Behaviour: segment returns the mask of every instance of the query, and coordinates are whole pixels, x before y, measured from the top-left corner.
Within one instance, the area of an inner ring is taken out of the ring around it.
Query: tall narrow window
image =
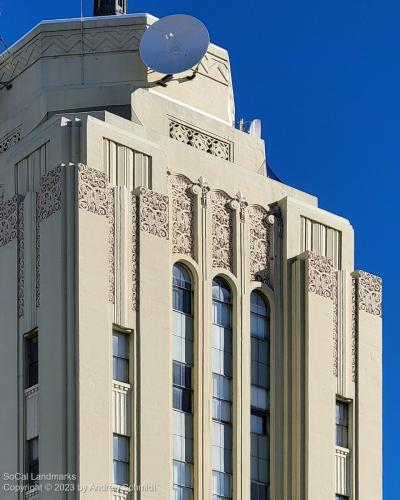
[[[113,333],[113,379],[120,382],[129,383],[129,335],[115,331]]]
[[[220,277],[213,279],[212,292],[212,368],[213,390],[213,405],[212,454],[212,478],[213,500],[232,499],[232,381],[233,371],[232,364],[233,360],[232,351],[232,294],[228,284]]]
[[[28,461],[28,480],[29,484],[33,485],[38,483],[39,465],[39,440],[37,437],[28,441],[27,440],[28,452],[28,457],[27,455]]]
[[[36,335],[31,337],[26,340],[26,388],[29,388],[33,386],[38,384],[38,336]]]
[[[193,378],[192,374],[194,357],[193,340],[194,336],[193,327],[193,288],[191,275],[185,266],[177,263],[173,268],[173,358],[172,373],[173,385],[172,392],[173,414],[173,500],[193,500],[193,495]]]
[[[130,441],[128,437],[120,435],[114,434],[113,437],[113,484],[124,486],[125,485],[129,485],[129,454]]]
[[[269,309],[263,295],[259,292],[252,292],[251,297],[251,410],[251,500],[268,500],[269,476],[269,415],[270,361],[269,346],[270,337],[269,330]]]
[[[349,426],[349,404],[338,400],[336,403],[336,445],[345,448],[349,448],[348,426]]]

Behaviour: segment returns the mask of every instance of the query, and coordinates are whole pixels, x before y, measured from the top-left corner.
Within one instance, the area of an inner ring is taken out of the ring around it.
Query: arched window
[[[183,264],[177,263],[173,268],[173,287],[172,291],[173,313],[173,365],[172,369],[173,381],[172,397],[173,401],[173,500],[193,500],[193,367],[194,350],[193,345],[194,334],[193,321],[193,281],[190,273]]]
[[[212,449],[213,500],[226,499],[232,499],[232,379],[233,375],[232,362],[232,295],[229,285],[220,277],[213,279],[212,290],[212,367],[213,389],[213,412]]]
[[[255,291],[251,295],[251,500],[268,500],[269,478],[269,399],[270,377],[270,320],[269,307],[261,292]]]

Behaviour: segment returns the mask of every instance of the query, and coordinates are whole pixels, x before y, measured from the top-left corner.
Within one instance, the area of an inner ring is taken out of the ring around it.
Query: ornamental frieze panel
[[[194,199],[193,184],[185,176],[171,176],[172,206],[172,252],[175,254],[183,254],[194,258]]]
[[[357,271],[358,283],[358,305],[359,309],[369,314],[382,317],[382,279],[379,277],[363,271]]]
[[[261,282],[271,286],[271,268],[272,246],[272,229],[274,222],[274,217],[264,208],[260,206],[250,206],[248,211],[250,238],[250,274],[251,280]]]
[[[169,197],[145,188],[141,188],[139,192],[140,196],[139,210],[140,212],[140,230],[152,235],[168,240],[169,238]]]
[[[315,254],[311,252],[306,252],[308,264],[308,291],[320,296],[334,300],[335,292],[335,284],[336,282],[334,274],[333,262],[332,259]]]
[[[8,244],[12,241],[17,238],[18,228],[18,204],[16,196],[10,199],[0,202],[0,248]]]
[[[135,194],[132,194],[132,218],[131,222],[132,226],[132,244],[131,251],[132,263],[131,261],[132,269],[132,306],[133,310],[137,310],[139,303],[139,234],[140,234],[138,221],[139,223],[138,211],[139,207],[138,198]]]
[[[305,252],[304,255],[307,261],[308,287],[309,292],[327,299],[331,300],[333,304],[332,329],[333,341],[333,373],[337,378],[339,365],[339,321],[338,286],[338,280],[337,273],[334,267],[332,259],[315,254],[311,252]]]
[[[62,203],[62,178],[61,168],[60,166],[40,178],[40,185],[37,202],[37,216],[39,223],[41,223],[48,218],[61,209]]]
[[[358,307],[357,303],[358,289],[358,280],[353,277],[351,281],[351,293],[352,305],[351,309],[352,313],[351,318],[351,338],[352,370],[352,381],[355,382],[357,381],[358,367]]]
[[[79,209],[106,218],[109,224],[108,231],[108,252],[109,274],[109,302],[114,303],[115,299],[115,193],[113,188],[109,185],[107,175],[103,172],[83,164],[79,164],[78,169],[79,176],[78,191],[78,201]]]
[[[21,318],[24,314],[24,302],[25,304],[24,295],[25,273],[25,249],[24,226],[24,203],[22,200],[18,205],[18,274],[18,285],[17,289],[18,297],[18,317]]]
[[[233,272],[233,210],[231,204],[232,200],[224,191],[215,191],[211,193],[212,211],[212,266],[215,268],[222,268]]]
[[[230,162],[232,158],[232,145],[230,142],[217,138],[194,128],[178,122],[174,120],[170,120],[169,129],[170,138],[178,141],[199,150]]]

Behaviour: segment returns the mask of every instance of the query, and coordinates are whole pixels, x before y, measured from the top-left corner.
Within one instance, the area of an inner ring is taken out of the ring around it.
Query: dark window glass
[[[29,484],[37,484],[38,482],[37,477],[39,473],[39,438],[35,438],[27,442],[28,452],[28,464]]]
[[[26,355],[27,363],[27,388],[31,387],[38,384],[38,337],[36,336],[27,340],[26,347],[27,351]]]
[[[173,361],[173,408],[187,413],[192,413],[192,394],[191,367],[179,362]]]
[[[251,432],[257,434],[263,435],[267,435],[267,418],[266,413],[262,412],[259,412],[253,409],[251,411]]]
[[[114,484],[121,485],[129,485],[129,458],[130,454],[129,449],[129,438],[124,436],[114,434],[113,439],[113,480]]]
[[[180,411],[187,413],[192,413],[192,391],[190,390],[173,386],[173,408]]]
[[[348,437],[348,429],[349,421],[348,423],[349,408],[348,404],[337,400],[336,407],[336,445],[341,447],[348,448],[349,444]]]
[[[129,383],[129,338],[128,334],[113,332],[113,379],[120,382]]]
[[[191,375],[191,367],[180,362],[174,361],[173,364],[173,385],[190,389],[192,388]]]
[[[252,482],[251,485],[251,500],[267,500],[268,496],[268,489],[267,485],[262,483]]]
[[[192,280],[190,275],[186,268],[181,264],[176,264],[173,268],[173,309],[177,311],[181,312],[185,314],[192,315],[193,308],[192,307]]]

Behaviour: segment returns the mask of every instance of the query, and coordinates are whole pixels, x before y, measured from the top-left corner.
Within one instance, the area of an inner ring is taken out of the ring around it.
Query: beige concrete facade
[[[232,499],[251,499],[251,418],[250,294],[260,290],[270,307],[270,403],[269,408],[270,498],[274,500],[335,500],[380,500],[382,496],[381,372],[382,368],[382,284],[379,278],[354,269],[354,233],[349,221],[320,209],[317,198],[268,178],[264,143],[258,136],[235,129],[233,90],[228,53],[212,44],[194,81],[174,81],[165,88],[156,85],[157,76],[142,65],[138,53],[139,38],[155,18],[141,15],[49,22],[37,26],[0,58],[0,81],[11,81],[12,89],[0,89],[0,449],[0,499],[139,499],[165,500],[173,498],[172,317],[172,267],[183,262],[193,277],[194,327],[193,402],[194,448],[194,499],[212,499],[212,285],[214,277],[222,275],[232,290],[233,388],[233,454]],[[54,480],[52,491],[10,492],[27,484],[22,478],[3,476],[27,471],[27,441],[39,436],[39,474],[76,475],[77,480]],[[113,485],[113,433],[130,437],[129,483],[143,488],[130,494],[122,487],[90,490],[90,485]],[[130,371],[128,384],[113,381],[113,328],[128,333],[130,341]],[[37,331],[39,350],[39,384],[26,389],[26,341]],[[348,405],[348,446],[338,446],[335,437],[335,402]]]

